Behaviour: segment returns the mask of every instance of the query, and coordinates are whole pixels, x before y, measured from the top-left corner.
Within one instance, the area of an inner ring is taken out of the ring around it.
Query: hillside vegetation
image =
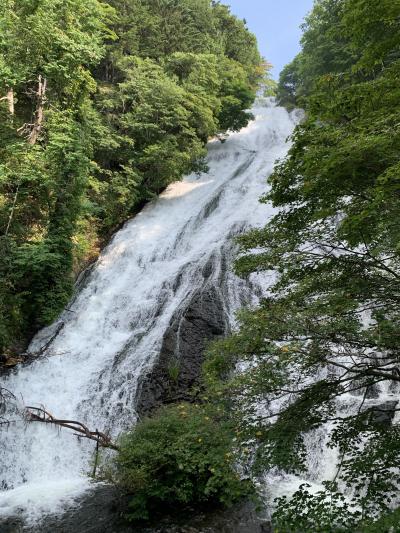
[[[0,0],[0,353],[3,359],[22,348],[37,329],[50,323],[70,299],[76,274],[96,256],[100,247],[117,227],[169,184],[190,172],[204,169],[205,144],[209,137],[229,129],[236,130],[247,124],[250,116],[246,111],[254,99],[256,87],[266,71],[258,52],[255,38],[247,29],[244,22],[231,15],[228,7],[209,0],[112,0],[107,3],[97,0]]]

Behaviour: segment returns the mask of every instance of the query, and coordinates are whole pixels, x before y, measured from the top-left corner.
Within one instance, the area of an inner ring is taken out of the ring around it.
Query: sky
[[[273,78],[278,80],[279,74],[283,67],[293,59],[300,49],[299,41],[301,36],[301,31],[299,27],[305,16],[312,8],[313,0],[222,0],[224,4],[230,5],[232,13],[243,19],[246,19],[249,28],[257,37],[261,53],[274,67],[272,71]]]

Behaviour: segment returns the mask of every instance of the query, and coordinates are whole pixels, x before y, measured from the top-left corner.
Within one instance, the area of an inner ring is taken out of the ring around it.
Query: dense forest
[[[305,109],[305,119],[296,127],[287,159],[277,162],[262,202],[274,204],[277,214],[263,227],[240,235],[235,272],[244,278],[271,270],[278,274],[269,294],[257,307],[239,312],[237,332],[208,346],[201,380],[186,401],[163,407],[118,439],[114,460],[107,457],[101,473],[129,497],[124,516],[133,521],[148,520],[154,512],[233,505],[240,500],[256,499],[260,480],[270,470],[301,476],[307,471],[307,443],[324,427],[329,439],[323,445],[337,451],[336,474],[317,490],[306,482],[290,497],[278,497],[272,519],[274,531],[289,533],[363,533],[400,531],[400,428],[395,418],[400,408],[398,401],[378,403],[380,391],[398,394],[400,378],[400,224],[400,0],[315,0],[314,8],[304,21],[301,52],[282,71],[276,97],[280,106]],[[223,3],[206,0],[51,0],[0,0],[0,352],[4,361],[17,355],[37,330],[53,321],[70,298],[76,275],[94,259],[115,230],[147,202],[185,174],[204,170],[207,139],[228,130],[238,131],[252,119],[248,110],[269,68],[259,55],[256,39]]]
[[[191,172],[204,169],[205,144],[210,137],[229,129],[237,130],[247,124],[250,115],[245,111],[253,101],[256,89],[266,70],[257,49],[256,39],[247,29],[245,23],[231,15],[228,6],[207,0],[113,0],[107,3],[96,0],[0,0],[0,352],[4,360],[20,352],[36,331],[56,318],[71,296],[75,276],[96,257],[100,248],[118,226],[172,182]]]

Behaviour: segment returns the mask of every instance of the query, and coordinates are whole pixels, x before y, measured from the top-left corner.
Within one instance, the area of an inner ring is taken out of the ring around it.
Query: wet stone
[[[154,366],[148,374],[142,377],[139,383],[136,401],[136,408],[141,417],[163,404],[185,399],[194,385],[198,382],[204,357],[204,351],[208,342],[224,335],[229,332],[228,318],[225,314],[223,297],[219,289],[211,284],[195,292],[186,306],[174,315],[164,336],[160,353]],[[172,370],[176,369],[176,375]]]
[[[187,512],[183,518],[168,517],[149,527],[142,527],[125,523],[121,518],[121,509],[124,503],[120,498],[116,488],[109,486],[100,486],[77,501],[75,507],[68,509],[63,515],[46,517],[36,526],[24,529],[21,521],[17,518],[11,518],[5,523],[0,523],[0,529],[1,533],[61,533],[203,533],[271,533],[272,529],[269,523],[259,518],[253,504],[249,503],[240,504],[230,509],[205,513]]]
[[[378,405],[374,406],[371,411],[370,423],[374,424],[385,425],[391,425],[396,412],[396,409],[399,402],[394,400],[392,401],[387,401]]]

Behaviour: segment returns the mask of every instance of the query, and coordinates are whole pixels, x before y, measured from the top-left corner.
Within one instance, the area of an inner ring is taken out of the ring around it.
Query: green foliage
[[[399,182],[398,178],[400,146],[399,125],[400,93],[397,81],[400,73],[399,46],[400,3],[363,0],[318,0],[304,27],[302,51],[282,73],[278,94],[282,102],[289,106],[303,104],[307,111],[307,119],[296,128],[288,157],[279,163],[269,181],[271,189],[261,201],[272,202],[280,211],[264,228],[255,230],[240,238],[241,254],[236,264],[236,271],[244,277],[256,272],[275,270],[279,275],[268,296],[258,308],[241,313],[238,333],[212,347],[206,367],[206,378],[212,389],[229,398],[232,417],[241,427],[242,441],[258,441],[255,465],[258,469],[278,467],[287,472],[304,475],[306,438],[312,438],[313,431],[323,428],[328,432],[328,446],[337,449],[339,457],[335,482],[316,494],[305,485],[290,499],[279,500],[275,519],[279,531],[363,531],[387,517],[388,524],[396,514],[391,515],[400,484],[398,472],[400,465],[399,427],[389,422],[379,423],[378,408],[368,396],[381,382],[389,386],[399,382],[400,267],[399,244]],[[346,394],[352,394],[352,405],[344,412],[340,410],[340,399]]]
[[[0,93],[12,91],[10,100],[1,101],[0,148],[0,202],[1,248],[6,252],[0,256],[1,288],[2,296],[0,350],[15,346],[18,350],[21,342],[37,329],[53,320],[71,295],[72,286],[73,238],[89,173],[92,152],[87,115],[91,105],[89,99],[96,86],[89,69],[105,54],[104,39],[113,36],[107,25],[113,12],[109,7],[96,0],[83,3],[78,0],[30,2],[4,0],[1,7],[0,24],[2,30],[0,40]]]
[[[223,131],[230,129],[237,131],[244,127],[252,117],[247,111],[254,99],[255,94],[247,81],[246,73],[243,67],[239,64],[231,60],[225,59],[219,66],[221,74],[222,85],[221,88],[221,108],[218,117],[220,129]]]
[[[258,84],[265,74],[255,39],[243,22],[236,19],[226,6],[206,0],[113,0],[108,3],[98,0],[0,0],[0,229],[0,299],[0,352],[19,350],[36,330],[54,319],[70,297],[75,275],[95,257],[99,247],[116,228],[168,185],[186,173],[204,171],[205,144],[212,135],[228,129],[236,130],[247,124],[250,116],[245,110],[251,105]]]
[[[175,359],[170,362],[168,366],[168,376],[171,381],[173,384],[177,384],[181,370],[181,365],[179,360]]]
[[[381,517],[375,520],[363,519],[359,508],[339,491],[336,482],[324,482],[324,489],[313,494],[309,492],[311,485],[303,484],[291,499],[284,497],[277,499],[278,509],[273,515],[276,533],[373,533],[398,533],[400,520],[400,509],[384,513]]]
[[[106,56],[96,72],[100,84],[95,106],[105,118],[106,131],[102,134],[108,140],[99,143],[99,149],[95,156],[99,168],[90,196],[96,209],[101,233],[106,234],[135,211],[137,207],[186,173],[204,170],[204,146],[208,139],[220,131],[237,130],[246,125],[252,116],[245,111],[254,100],[256,87],[263,77],[266,67],[261,62],[255,39],[248,31],[243,23],[231,15],[227,7],[207,1],[177,0],[173,2],[133,1],[127,3],[114,0],[112,4],[120,14],[113,27],[120,39],[108,47]]]
[[[53,112],[48,118],[48,141],[43,156],[47,172],[54,180],[51,184],[52,195],[48,199],[47,227],[44,237],[40,240],[28,242],[21,245],[16,252],[15,261],[16,270],[14,278],[23,295],[21,299],[25,314],[30,324],[32,331],[51,322],[59,314],[60,306],[67,303],[72,293],[72,276],[73,250],[72,239],[80,210],[81,198],[85,188],[90,162],[86,152],[87,146],[84,140],[84,128],[75,120],[71,113],[67,112]]]
[[[366,523],[364,526],[363,533],[396,533],[399,528],[400,520],[400,508],[385,514],[377,520],[371,523]]]
[[[311,486],[307,484],[302,485],[290,501],[284,497],[278,499],[277,502],[279,511],[274,513],[275,532],[280,533],[333,533],[346,532],[348,533],[357,531],[357,525],[361,514],[348,504],[345,497],[337,491],[336,483],[330,483],[326,482],[324,489],[318,492],[314,495],[310,494],[309,490]]]
[[[313,93],[319,80],[323,78],[328,78],[335,74],[341,74],[354,64],[354,59],[359,52],[352,47],[350,43],[353,33],[347,32],[343,18],[343,12],[346,2],[345,0],[316,0],[313,9],[303,24],[302,51],[292,62],[284,68],[280,76],[280,82],[278,92],[283,104],[308,106],[307,97]]]
[[[114,37],[107,25],[113,12],[107,5],[97,0],[89,0],[83,3],[79,0],[45,0],[39,1],[1,0],[1,15],[0,26],[2,30],[0,40],[0,62],[3,66],[3,74],[0,80],[0,88],[8,87],[21,88],[20,97],[25,99],[24,86],[40,74],[52,81],[50,91],[69,99],[80,98],[90,89],[94,87],[88,68],[99,61],[105,52],[104,39]]]
[[[129,495],[129,509],[127,516],[132,521],[147,520],[156,513],[179,511],[189,507],[220,506],[228,507],[240,499],[253,493],[252,484],[247,480],[243,480],[235,470],[233,449],[233,436],[230,424],[210,413],[210,408],[186,403],[163,408],[152,417],[142,420],[136,428],[121,438],[120,449],[114,463],[115,470],[112,475],[118,486]]]
[[[298,55],[292,62],[284,67],[281,72],[279,78],[279,82],[277,90],[277,97],[279,104],[288,108],[289,109],[294,109],[300,100],[298,93],[299,92],[300,78],[300,67],[299,63],[300,59]]]

